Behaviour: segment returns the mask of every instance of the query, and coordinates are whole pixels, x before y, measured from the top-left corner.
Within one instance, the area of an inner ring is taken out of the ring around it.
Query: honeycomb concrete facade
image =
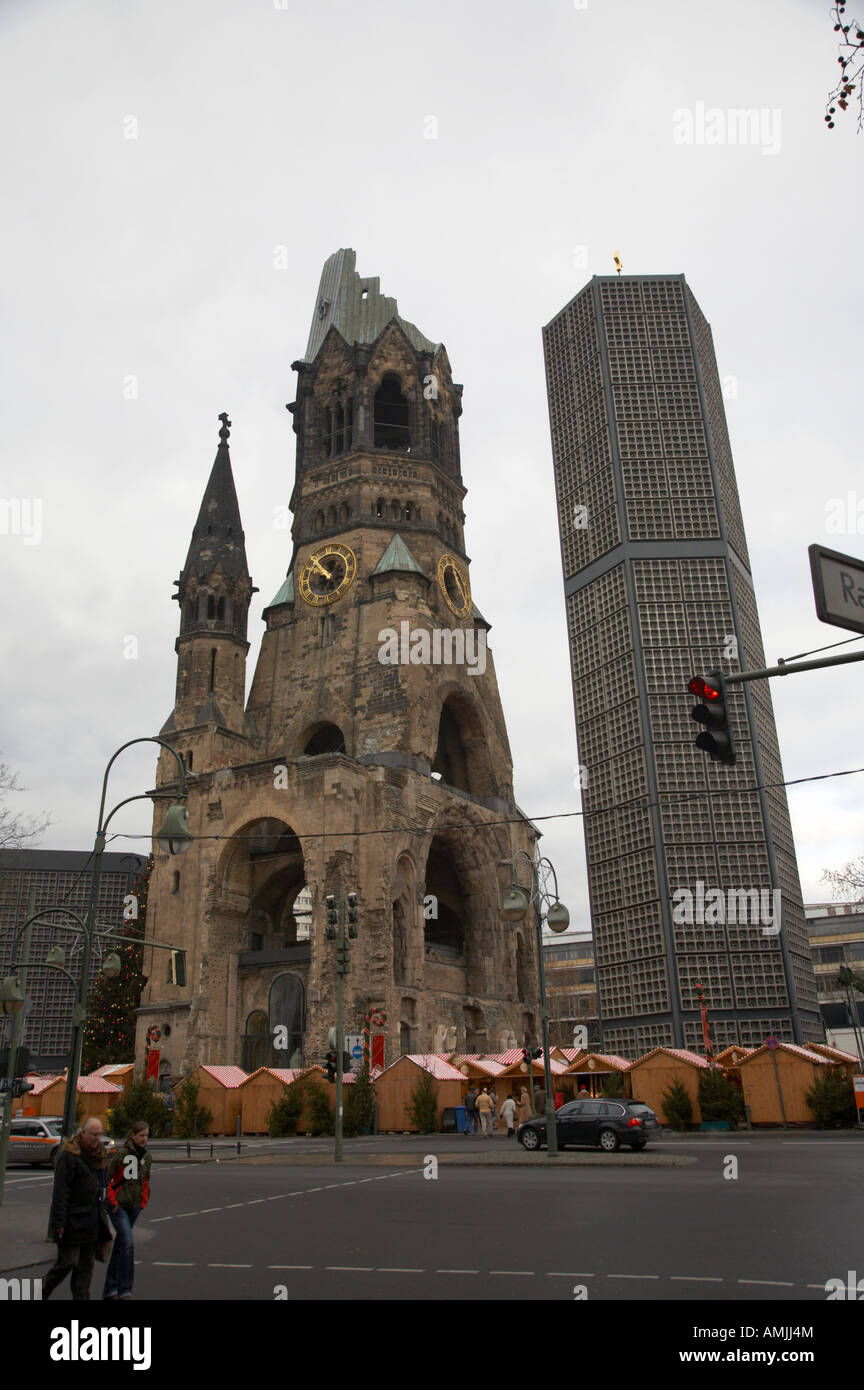
[[[245,702],[246,618],[252,591],[229,455],[227,419],[177,592],[181,614],[175,706],[159,735],[182,755],[189,773],[187,804],[194,844],[182,857],[157,853],[148,902],[148,933],[187,950],[187,986],[170,984],[167,963],[157,959],[139,1011],[139,1047],[152,1023],[162,1026],[162,1069],[174,1075],[200,1064],[285,1065],[321,1060],[337,1016],[334,948],[324,935],[326,894],[358,892],[359,929],[346,982],[345,1032],[359,1033],[370,1008],[386,1010],[385,1060],[405,1052],[502,1049],[538,1039],[534,926],[511,927],[499,918],[500,895],[511,875],[500,863],[521,849],[533,856],[538,833],[514,804],[510,750],[487,636],[489,625],[470,600],[458,432],[462,388],[453,382],[445,348],[427,341],[354,266],[353,252],[342,251],[326,264],[310,342],[314,357],[297,361],[297,400],[290,406],[297,442],[292,551],[286,580],[264,612],[266,630]],[[312,894],[312,929],[300,932],[292,907],[305,885]],[[165,791],[178,780],[175,759],[161,753],[156,786]],[[289,1040],[280,1053],[273,1044],[280,1026]],[[436,663],[432,633],[446,633]]]
[[[711,331],[683,276],[597,276],[543,330],[578,743],[583,773],[584,822],[604,1049],[633,1056],[662,1045],[702,1049],[698,983],[705,989],[714,1045],[759,1045],[771,1034],[799,1043],[822,1034],[768,681],[729,687],[728,704],[738,756],[735,766],[721,765],[697,749],[687,684],[693,674],[763,668],[766,664]],[[772,905],[776,892],[782,907],[776,932]]]

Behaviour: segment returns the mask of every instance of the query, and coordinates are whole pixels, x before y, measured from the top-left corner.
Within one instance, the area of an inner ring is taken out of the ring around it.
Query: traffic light
[[[336,1080],[337,1062],[337,1056],[336,1051],[327,1051],[324,1071],[325,1079],[332,1084]]]
[[[351,948],[348,942],[337,944],[336,951],[336,969],[338,974],[347,974],[350,970],[350,958]]]
[[[523,1047],[522,1052],[522,1062],[528,1064],[531,1060],[531,1049],[527,1047]]]
[[[171,950],[170,955],[169,979],[171,983],[178,986],[185,986],[187,982],[186,971],[186,954],[185,950]]]
[[[533,1059],[538,1059],[542,1057],[542,1048],[537,1047],[532,1050],[531,1054]]]
[[[713,671],[707,677],[693,676],[688,685],[689,691],[705,701],[691,710],[691,717],[706,728],[695,739],[695,746],[706,752],[713,760],[734,766],[736,755],[729,723],[729,716],[724,679],[720,671]]]
[[[0,1078],[0,1092],[11,1092],[12,1098],[19,1098],[25,1094],[35,1089],[34,1084],[27,1081],[22,1078]]]
[[[336,929],[338,921],[338,914],[335,896],[331,894],[326,896],[325,900],[326,912],[326,918],[325,937],[328,939],[334,939],[336,935]]]
[[[348,908],[348,936],[353,939],[357,937],[358,905],[358,895],[352,892],[348,894],[347,898]]]

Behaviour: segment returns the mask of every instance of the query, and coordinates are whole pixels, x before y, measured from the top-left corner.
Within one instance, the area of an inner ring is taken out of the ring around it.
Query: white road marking
[[[547,1272],[547,1277],[554,1277],[575,1278],[579,1279],[586,1278],[591,1278],[598,1277],[594,1274],[578,1274],[563,1272]]]
[[[156,1261],[152,1262],[154,1266],[165,1267],[194,1267],[194,1262],[177,1262]]]
[[[794,1287],[793,1282],[781,1281],[759,1280],[738,1279],[739,1284],[759,1285],[779,1287]]]
[[[490,1270],[489,1275],[520,1276],[529,1276],[533,1277],[535,1271],[502,1271]]]
[[[652,1274],[641,1275],[635,1274],[625,1274],[617,1275],[611,1274],[605,1277],[612,1279],[659,1279],[660,1275]]]
[[[211,1208],[209,1209],[202,1209],[199,1214],[207,1214],[218,1211],[222,1211],[222,1208]]]
[[[459,1269],[439,1269],[435,1271],[438,1274],[454,1274],[475,1275],[479,1274],[479,1270]]]
[[[234,1204],[227,1204],[224,1209],[233,1209],[239,1207],[245,1206],[245,1203],[236,1203]]]
[[[375,1272],[375,1267],[357,1267],[335,1266],[324,1266],[325,1270],[348,1272]]]
[[[160,1222],[169,1221],[174,1219],[173,1216],[167,1216],[162,1218],[151,1218],[149,1225],[150,1224],[156,1224]]]
[[[310,1270],[314,1268],[314,1266],[308,1265],[283,1265],[268,1265],[267,1269],[292,1270]]]
[[[673,1281],[702,1282],[723,1282],[723,1278],[712,1276],[667,1276]]]
[[[243,1269],[248,1269],[254,1267],[250,1264],[230,1263],[214,1263],[210,1262],[207,1267],[216,1268],[223,1268],[234,1269],[238,1268]]]
[[[412,1273],[411,1272],[423,1273],[425,1270],[421,1268],[409,1268],[387,1267],[378,1267],[377,1272]]]

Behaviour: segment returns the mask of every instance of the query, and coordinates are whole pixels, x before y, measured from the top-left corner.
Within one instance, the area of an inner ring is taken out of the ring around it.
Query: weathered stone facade
[[[536,1041],[536,947],[533,925],[510,926],[499,919],[500,894],[511,878],[501,863],[521,848],[532,855],[537,832],[514,805],[510,750],[484,621],[467,592],[458,432],[462,388],[453,384],[445,348],[427,342],[371,281],[355,275],[352,252],[339,252],[326,265],[309,355],[294,365],[300,379],[292,411],[297,441],[296,481],[292,498],[294,550],[286,581],[265,612],[266,631],[245,708],[246,617],[252,590],[228,452],[228,418],[177,593],[181,608],[176,701],[161,736],[182,754],[190,773],[187,802],[194,845],[176,860],[158,852],[148,900],[148,932],[187,950],[187,987],[171,985],[159,952],[139,1015],[139,1046],[152,1022],[162,1025],[162,1069],[176,1074],[200,1063],[252,1065],[320,1060],[336,1017],[334,948],[324,935],[324,896],[344,888],[359,893],[359,930],[346,983],[345,1031],[358,1033],[370,1007],[387,1011],[386,1060],[402,1052],[497,1049]],[[291,909],[305,884],[312,892],[312,929],[304,939]],[[176,762],[163,752],[156,785],[177,782]],[[274,1053],[270,1040],[281,1023],[288,1031],[290,1055]],[[437,664],[422,647],[434,631],[445,635]]]

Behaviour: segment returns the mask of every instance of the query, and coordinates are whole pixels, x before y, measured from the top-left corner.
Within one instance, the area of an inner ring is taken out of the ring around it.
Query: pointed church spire
[[[224,411],[220,416],[219,445],[194,529],[183,572],[185,578],[194,573],[200,577],[213,572],[219,564],[226,579],[248,574],[243,531],[228,447],[231,422]]]

